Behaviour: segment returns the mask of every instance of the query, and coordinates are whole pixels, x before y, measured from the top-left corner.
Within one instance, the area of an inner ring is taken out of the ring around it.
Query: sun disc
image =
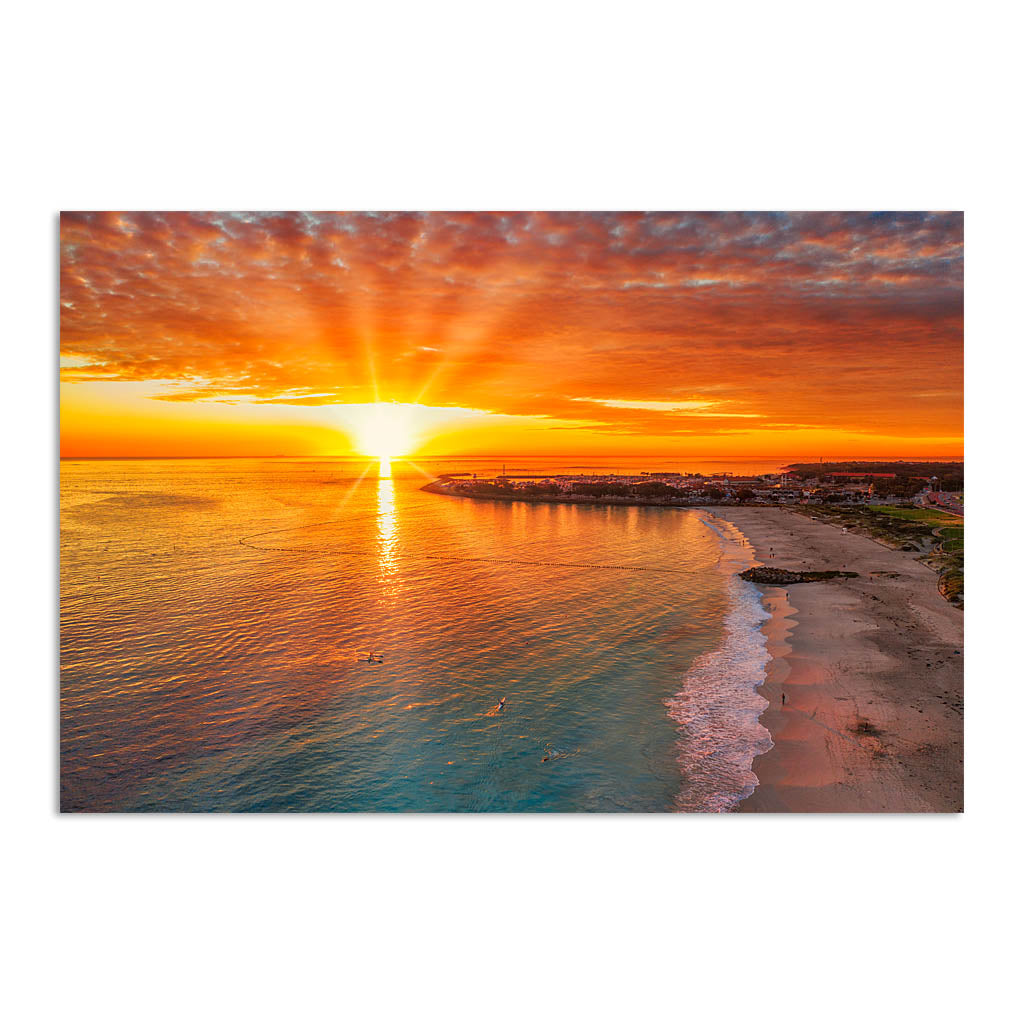
[[[355,444],[359,451],[381,463],[381,475],[390,475],[390,462],[395,458],[408,454],[415,446],[416,441],[409,407],[393,403],[374,403],[365,405],[354,405],[345,407],[342,414],[350,425]],[[388,473],[383,472],[386,464]]]

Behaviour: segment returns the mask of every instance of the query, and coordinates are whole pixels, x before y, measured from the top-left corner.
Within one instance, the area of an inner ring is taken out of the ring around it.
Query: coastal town
[[[963,516],[963,467],[961,462],[831,463],[822,462],[791,464],[774,473],[755,475],[716,474],[708,475],[687,471],[542,476],[528,475],[502,475],[487,479],[467,474],[445,474],[429,489],[454,496],[560,502],[689,506],[750,504],[780,506],[851,506],[883,503],[888,506],[936,508],[956,516]]]

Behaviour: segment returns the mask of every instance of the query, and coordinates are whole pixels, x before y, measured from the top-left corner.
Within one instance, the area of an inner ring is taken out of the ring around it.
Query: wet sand
[[[771,619],[764,626],[771,658],[761,693],[771,704],[760,718],[774,740],[774,748],[753,761],[759,785],[738,811],[853,812],[954,812],[963,810],[963,612],[938,595],[936,574],[909,553],[890,549],[869,538],[851,534],[782,508],[716,508],[705,510],[734,524],[750,541],[756,562],[793,570],[847,569],[861,574],[855,579],[762,588]]]

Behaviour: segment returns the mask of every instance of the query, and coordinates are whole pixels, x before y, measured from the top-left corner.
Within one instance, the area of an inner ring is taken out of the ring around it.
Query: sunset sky
[[[961,455],[963,450],[963,219],[961,214],[554,214],[250,214],[86,213],[61,216],[61,452],[63,456],[576,454],[697,455]]]

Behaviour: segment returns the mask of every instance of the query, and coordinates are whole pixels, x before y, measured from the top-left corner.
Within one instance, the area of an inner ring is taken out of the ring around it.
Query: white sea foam
[[[768,657],[766,640],[760,628],[769,617],[756,586],[738,578],[737,573],[751,564],[749,546],[742,534],[724,520],[703,516],[704,523],[722,542],[722,555],[719,566],[724,575],[729,609],[724,619],[722,639],[714,650],[698,656],[683,678],[680,691],[666,701],[670,716],[679,724],[678,750],[684,785],[675,802],[679,811],[729,811],[754,791],[758,781],[751,767],[754,758],[772,748],[770,733],[757,720],[768,704],[755,690],[764,680]]]

